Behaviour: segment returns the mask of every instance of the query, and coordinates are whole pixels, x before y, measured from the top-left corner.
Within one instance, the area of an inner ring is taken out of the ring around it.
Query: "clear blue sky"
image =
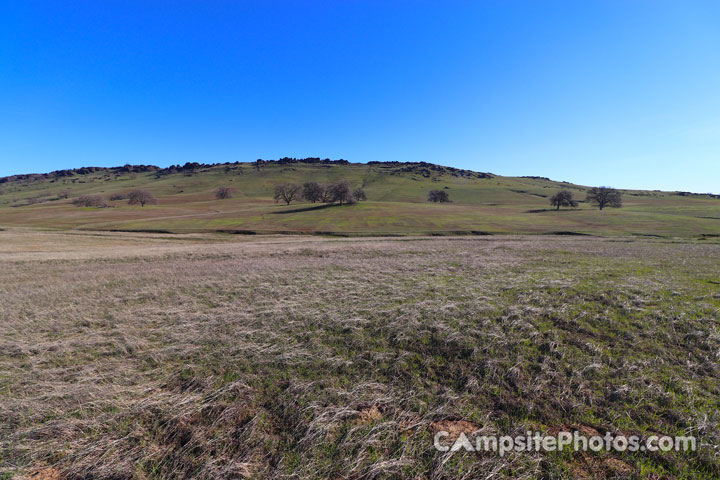
[[[287,1],[77,0],[70,2],[21,0],[0,3],[0,175],[86,166],[111,166],[134,162],[164,165],[194,161],[208,163],[288,156],[319,156],[359,161],[425,161],[506,175],[538,175],[585,184],[720,193],[720,2],[683,0],[483,1],[398,1],[387,0]]]

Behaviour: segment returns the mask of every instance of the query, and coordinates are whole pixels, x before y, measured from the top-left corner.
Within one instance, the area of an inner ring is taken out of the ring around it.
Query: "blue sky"
[[[344,0],[333,1],[139,1],[0,1],[0,176],[84,166],[113,166],[132,162],[164,165],[194,161],[209,163],[289,156],[319,156],[359,161],[425,161],[506,175],[539,175],[583,184],[720,193],[720,2],[643,0],[559,1],[402,1]]]

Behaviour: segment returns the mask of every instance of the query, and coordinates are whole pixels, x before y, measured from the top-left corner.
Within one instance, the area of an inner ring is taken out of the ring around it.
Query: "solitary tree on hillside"
[[[233,195],[232,190],[230,187],[224,186],[225,187],[220,187],[216,190],[215,195],[217,199],[227,199],[232,198]]]
[[[315,203],[323,200],[325,196],[325,192],[326,188],[316,182],[308,182],[303,185],[302,197],[310,202]]]
[[[360,187],[353,191],[353,195],[355,199],[359,202],[360,201],[366,201],[367,199],[366,192],[365,194],[364,190]]]
[[[621,194],[618,190],[608,187],[592,187],[587,193],[586,200],[598,206],[600,210],[607,206],[617,208],[622,207],[622,198]]]
[[[428,194],[428,201],[437,203],[438,202],[442,203],[449,202],[449,197],[448,193],[443,190],[431,190]]]
[[[550,199],[550,205],[557,207],[557,210],[559,210],[561,206],[564,207],[577,207],[578,203],[574,200],[571,192],[567,190],[562,190],[554,194]]]
[[[140,189],[132,191],[128,194],[128,204],[133,205],[140,204],[142,208],[147,204],[154,205],[158,203],[158,201],[154,195],[148,191],[143,189]]]
[[[284,184],[280,184],[275,186],[274,198],[276,202],[283,201],[288,205],[294,200],[298,198],[301,192],[301,187],[296,184],[292,183],[286,183]]]

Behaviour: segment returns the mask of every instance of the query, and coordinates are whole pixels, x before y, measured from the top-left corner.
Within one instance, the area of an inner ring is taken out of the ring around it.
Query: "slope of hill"
[[[64,229],[186,232],[217,231],[248,233],[425,234],[502,233],[573,233],[615,235],[720,236],[720,200],[717,196],[672,192],[624,190],[624,208],[599,211],[582,201],[588,187],[536,177],[506,177],[422,163],[374,162],[363,164],[315,159],[303,162],[282,159],[262,163],[259,169],[255,162],[211,165],[191,164],[163,169],[152,166],[129,166],[114,168],[86,168],[31,175],[21,175],[0,179],[0,226],[24,226]],[[285,182],[330,182],[345,178],[355,187],[364,187],[369,201],[349,206],[328,206],[303,202],[288,205],[274,203],[272,196],[274,185]],[[126,200],[108,201],[108,208],[79,208],[72,205],[72,199],[84,194],[100,194],[106,198],[138,188],[148,189],[159,198],[158,206],[129,206]],[[549,197],[560,188],[572,191],[580,202],[579,208],[557,211],[549,207]],[[432,204],[425,200],[430,189],[442,189],[449,193],[452,203]],[[235,194],[231,199],[217,200],[213,194],[218,186],[230,186]]]

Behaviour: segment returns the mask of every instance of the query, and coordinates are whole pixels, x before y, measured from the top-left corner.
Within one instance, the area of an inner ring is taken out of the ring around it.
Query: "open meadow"
[[[720,237],[720,195],[623,189],[623,207],[600,210],[584,200],[589,187],[537,177],[508,177],[424,163],[305,163],[299,160],[294,163],[266,162],[257,170],[252,163],[194,165],[161,169],[151,166],[130,166],[111,168],[88,168],[0,178],[0,225],[66,230],[133,231],[180,233],[229,232],[264,234],[276,233],[358,235],[434,235],[522,233],[526,234],[567,232],[585,234],[666,237]],[[302,185],[307,182],[330,183],[345,180],[354,188],[362,187],[368,199],[353,205],[313,203],[298,197],[290,205],[272,200],[274,187],[288,182]],[[576,207],[557,210],[549,204],[550,197],[560,190],[568,190],[578,202]],[[147,190],[157,197],[158,205],[128,205],[127,193],[137,189]],[[100,207],[77,207],[72,202],[84,195],[99,196],[106,205]],[[435,189],[447,192],[450,203],[428,203],[428,192]],[[218,199],[215,193],[220,186],[232,190],[232,198]]]
[[[0,478],[74,479],[239,478],[355,479],[594,478],[711,479],[720,477],[720,366],[720,242],[716,240],[574,236],[514,236],[355,238],[255,235],[115,233],[35,230],[13,227],[0,232]],[[433,434],[440,430],[515,435],[529,430],[697,436],[696,452],[586,452],[510,453],[438,452],[433,447]]]
[[[36,0],[3,2],[0,23],[0,480],[720,480],[720,1],[712,1],[307,1],[158,1],[66,2]]]

